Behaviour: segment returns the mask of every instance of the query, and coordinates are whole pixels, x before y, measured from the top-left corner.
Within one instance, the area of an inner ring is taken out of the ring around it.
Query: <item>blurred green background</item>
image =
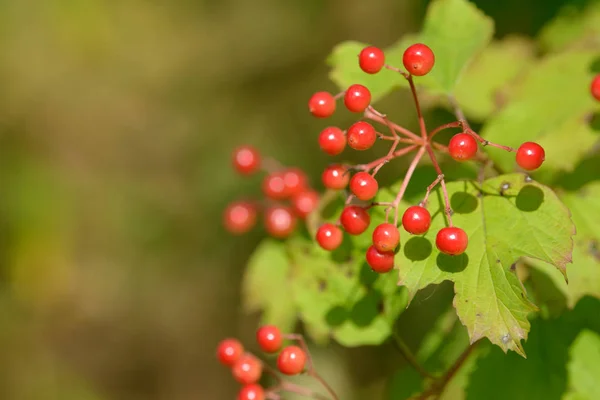
[[[335,44],[352,38],[384,47],[419,27],[427,2],[414,0],[378,1],[352,0],[172,0],[168,2],[133,0],[0,0],[0,399],[129,399],[232,399],[238,388],[227,370],[217,365],[213,351],[218,340],[229,335],[251,341],[257,318],[245,315],[240,307],[240,281],[246,259],[262,236],[260,230],[243,238],[232,238],[221,228],[221,212],[229,200],[258,194],[259,178],[241,179],[230,169],[230,151],[240,143],[250,143],[286,164],[304,167],[318,187],[320,170],[330,160],[318,150],[315,137],[324,124],[309,117],[305,102],[315,90],[335,90],[327,78],[326,57]],[[382,349],[343,349],[333,346],[320,358],[335,383],[344,387],[345,399],[378,398],[393,365],[381,359]],[[476,4],[496,20],[497,36],[517,33],[532,35],[567,1],[545,0],[479,0]],[[406,93],[398,93],[385,100],[396,121],[414,127],[415,120]],[[415,311],[404,316],[406,324],[425,324],[418,304]],[[340,112],[330,123],[349,125],[352,116]],[[448,290],[440,290],[440,301],[449,302]],[[423,330],[415,329],[413,343]],[[374,158],[368,151],[360,159]]]

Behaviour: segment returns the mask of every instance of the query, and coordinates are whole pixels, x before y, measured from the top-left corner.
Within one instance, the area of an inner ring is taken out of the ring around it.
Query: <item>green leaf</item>
[[[242,301],[246,311],[250,312],[263,311],[262,318],[262,323],[276,325],[285,331],[293,330],[296,319],[296,308],[292,298],[289,294],[288,276],[290,272],[290,262],[284,243],[271,239],[265,239],[254,252],[247,265],[242,284]]]
[[[480,133],[490,141],[517,148],[525,141],[537,141],[545,148],[546,160],[538,174],[545,176],[557,170],[571,170],[588,153],[592,145],[598,140],[599,136],[590,126],[589,117],[597,107],[589,92],[589,84],[593,76],[589,69],[593,60],[598,54],[594,51],[574,51],[548,56],[532,66],[516,92],[512,101],[499,113],[488,121]],[[496,149],[490,149],[487,153],[503,171],[509,171],[516,167],[515,154]]]
[[[563,314],[560,318],[544,320],[538,317],[532,321],[530,338],[524,345],[528,358],[524,359],[513,353],[504,354],[496,348],[482,347],[487,351],[479,356],[474,369],[470,377],[467,389],[467,400],[497,400],[516,399],[539,400],[560,400],[567,387],[567,366],[571,344],[583,329],[590,329],[597,332],[600,328],[600,301],[588,299],[579,303],[575,309]]]
[[[331,336],[344,346],[374,345],[382,343],[391,335],[394,322],[407,305],[407,292],[397,286],[396,277],[391,274],[380,275],[372,271],[364,259],[364,252],[351,249],[347,239],[344,247],[331,253],[324,251],[310,241],[296,241],[291,244],[293,263],[293,270],[291,278],[291,292],[302,319],[314,340],[322,341]]]
[[[600,335],[589,330],[584,330],[578,336],[572,345],[569,352],[568,375],[569,387],[568,398],[586,399],[591,400],[600,399],[600,387],[598,384],[598,377],[600,377],[600,365],[597,360],[600,360]]]
[[[467,68],[455,90],[455,96],[462,109],[468,118],[482,121],[500,109],[507,101],[510,86],[534,61],[535,50],[531,41],[522,37],[510,37],[500,41],[494,41],[479,54]]]
[[[510,174],[489,179],[481,184],[474,182],[451,182],[447,186],[451,204],[454,211],[453,219],[454,225],[464,229],[469,237],[469,247],[463,255],[452,257],[441,254],[435,247],[435,234],[446,224],[443,211],[443,203],[439,189],[431,198],[429,208],[432,212],[432,224],[428,233],[422,237],[403,235],[402,250],[396,255],[396,264],[399,268],[400,284],[406,286],[411,300],[417,291],[431,284],[438,284],[446,280],[454,281],[455,287],[454,305],[461,321],[467,328],[472,342],[485,337],[505,351],[513,350],[524,356],[521,340],[526,339],[530,325],[527,319],[527,314],[537,309],[528,299],[524,289],[511,266],[522,256],[537,258],[552,264],[564,272],[566,264],[571,261],[573,227],[568,211],[553,191],[543,185],[529,180],[522,174]]]
[[[452,93],[465,68],[474,56],[486,47],[492,38],[494,29],[493,20],[486,16],[471,2],[464,0],[435,0],[430,3],[419,40],[432,48],[436,58],[436,64],[427,77],[431,82],[429,86],[445,93]]]
[[[401,87],[408,87],[407,81],[401,74],[384,68],[378,74],[368,74],[363,72],[360,68],[358,62],[358,56],[360,52],[367,44],[354,41],[346,41],[335,46],[326,63],[332,67],[329,76],[332,81],[338,86],[340,90],[344,90],[352,84],[361,84],[368,87],[371,93],[373,103],[380,99],[394,89]],[[390,48],[385,49],[386,63],[393,66],[402,67],[402,56],[405,49],[410,42],[405,43],[401,41]]]
[[[551,52],[557,52],[574,45],[598,45],[598,39],[600,36],[600,1],[589,2],[587,7],[582,9],[572,5],[568,5],[564,7],[556,18],[544,26],[538,37],[539,43],[544,50]]]
[[[435,0],[430,3],[426,16],[423,29],[420,34],[407,35],[389,48],[385,49],[386,63],[394,67],[403,69],[403,54],[406,48],[413,43],[422,42],[431,47],[435,54],[436,59],[434,67],[428,75],[416,79],[416,83],[440,93],[451,93],[471,59],[487,45],[493,34],[493,21],[487,17],[471,2],[464,0]],[[358,64],[358,54],[367,44],[349,41],[336,46],[326,62],[332,67],[330,78],[343,91],[351,84],[360,83],[370,88],[373,103],[397,87],[408,87],[405,79],[398,73],[385,69],[372,76],[361,71]]]
[[[569,284],[562,282],[551,269],[539,262],[531,261],[536,268],[551,278],[555,283],[557,287],[567,297],[567,305],[572,308],[582,297],[589,295],[600,298],[600,227],[596,221],[600,221],[600,205],[598,201],[600,197],[600,182],[594,182],[583,187],[577,192],[567,192],[561,196],[562,200],[571,211],[573,221],[578,232],[574,238],[573,264],[569,266],[568,274]]]

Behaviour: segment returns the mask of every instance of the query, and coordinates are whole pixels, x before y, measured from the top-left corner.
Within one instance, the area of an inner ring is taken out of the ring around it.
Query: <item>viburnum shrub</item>
[[[317,399],[340,399],[335,390],[317,373],[302,335],[280,333],[294,330],[299,319],[311,340],[320,345],[332,339],[345,346],[382,345],[390,340],[423,380],[407,390],[402,387],[412,376],[403,369],[391,379],[391,399],[451,399],[458,390],[467,399],[532,397],[517,393],[511,381],[531,372],[550,387],[531,389],[534,397],[565,392],[568,377],[570,394],[593,398],[576,377],[587,351],[600,351],[600,301],[579,312],[575,305],[585,296],[600,297],[600,196],[598,148],[600,117],[600,43],[580,31],[563,34],[564,16],[544,27],[537,43],[522,37],[493,40],[493,22],[467,0],[435,0],[430,3],[422,32],[405,37],[388,49],[351,41],[338,45],[328,59],[338,91],[316,88],[308,103],[309,113],[320,120],[341,112],[353,120],[346,126],[323,125],[314,135],[315,149],[338,158],[323,167],[321,182],[326,191],[318,193],[302,170],[277,163],[251,146],[238,147],[233,154],[234,167],[242,176],[264,171],[263,199],[234,201],[225,209],[224,226],[234,234],[247,233],[263,214],[265,231],[273,238],[263,240],[251,258],[243,282],[244,303],[250,311],[262,311],[264,324],[257,333],[258,346],[266,353],[277,353],[276,366],[283,375],[309,374],[322,384],[326,395],[287,381],[230,338],[218,346],[218,358],[244,386],[238,399],[278,399],[286,391]],[[447,281],[453,283],[453,297],[414,353],[402,338],[411,327],[400,325],[402,313],[416,298],[425,303],[433,291],[420,291]],[[397,87],[411,94],[415,121],[394,121],[392,109],[384,110],[376,103]],[[349,152],[384,148],[375,142],[388,144],[386,150],[367,163],[355,164],[338,159]],[[599,26],[591,16],[600,15],[600,5],[579,15],[590,26]],[[271,386],[255,386],[263,370],[276,377]],[[550,360],[570,358],[572,364],[556,373]],[[496,354],[492,345],[518,354],[530,360]],[[497,380],[507,383],[490,392]],[[445,110],[445,114],[428,112],[435,107]],[[553,383],[562,372],[563,381]]]

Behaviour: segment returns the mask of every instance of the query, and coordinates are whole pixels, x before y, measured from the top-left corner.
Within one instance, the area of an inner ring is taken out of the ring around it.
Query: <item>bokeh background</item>
[[[323,123],[309,118],[305,102],[315,90],[334,90],[324,61],[334,45],[349,38],[386,47],[404,34],[419,29],[427,2],[415,0],[170,0],[0,0],[0,398],[9,400],[202,399],[233,399],[237,389],[228,371],[215,363],[214,346],[224,336],[236,336],[251,342],[258,317],[245,314],[240,306],[240,282],[246,260],[262,236],[260,229],[243,238],[231,238],[221,226],[221,211],[230,200],[258,194],[260,178],[241,179],[230,169],[230,151],[240,143],[249,143],[286,164],[304,167],[318,188],[321,168],[330,160],[319,152],[315,139]],[[316,357],[347,399],[381,398],[388,372],[399,363],[388,359],[385,349],[343,349],[334,346],[315,350]],[[479,0],[474,2],[496,20],[497,37],[518,33],[533,36],[567,0]],[[412,106],[404,92],[385,99],[387,110],[399,122],[414,128]],[[413,343],[426,328],[429,303],[403,316],[405,325],[414,327]],[[331,123],[349,125],[351,116],[341,112]],[[450,301],[443,287],[436,296],[440,302]]]

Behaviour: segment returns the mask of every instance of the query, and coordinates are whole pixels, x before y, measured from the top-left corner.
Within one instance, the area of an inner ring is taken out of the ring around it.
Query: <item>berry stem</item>
[[[271,157],[267,157],[262,160],[261,165],[261,169],[265,172],[269,174],[275,173],[283,170],[285,168],[284,167],[280,162],[275,159]]]
[[[408,79],[410,75],[406,72],[400,69],[387,64],[385,64],[384,67],[389,70],[399,73],[404,76],[404,78]]]
[[[438,133],[446,129],[463,127],[463,125],[461,121],[456,121],[445,124],[444,124],[432,130],[429,134],[429,142],[431,142],[434,136]]]
[[[391,154],[389,153],[385,156],[375,160],[367,164],[359,165],[355,168],[361,170],[368,171],[381,165],[383,165],[393,159],[400,157],[409,153],[416,149],[419,146],[415,145],[405,147],[395,151]]]
[[[450,206],[449,197],[443,173],[436,158],[432,148],[430,144],[427,144],[425,147],[431,160],[434,167],[439,177],[441,176],[440,182],[442,189],[444,199],[445,207],[444,211],[447,217],[449,227],[453,226],[451,215],[452,217],[452,211]]]
[[[299,334],[292,333],[283,335],[284,339],[292,340],[296,341],[305,353],[307,358],[306,357],[307,369],[306,374],[312,377],[320,383],[326,390],[332,398],[334,400],[339,400],[339,398],[333,389],[318,373],[314,367],[312,357],[305,340],[303,336]]]
[[[515,149],[511,147],[494,143],[487,140],[483,138],[470,128],[465,126],[464,132],[472,136],[482,144],[482,146],[489,146],[494,147],[510,152],[516,152],[516,149]]]
[[[453,95],[448,95],[448,99],[451,106],[457,119],[457,120],[461,122],[463,127],[467,128],[471,128],[467,121],[465,115],[459,105],[457,100],[456,99]]]
[[[425,208],[431,191],[443,178],[444,180],[444,176],[445,175],[441,174],[433,181],[433,183],[428,186],[426,190],[426,194],[420,205]]]
[[[418,117],[421,134],[421,136],[424,142],[427,142],[427,132],[425,122],[422,114],[420,105],[415,85],[413,79],[412,75],[409,75],[407,79],[409,83],[411,91],[415,105]]]
[[[399,204],[402,199],[407,187],[410,180],[419,162],[424,154],[426,150],[427,146],[422,146],[417,153],[411,162],[403,180],[401,187],[393,203],[395,211],[394,225],[398,226],[398,218]]]
[[[397,333],[393,333],[393,343],[404,359],[424,378],[434,379],[437,378],[427,371],[418,361],[416,357],[412,352],[408,346],[404,341]]]
[[[375,110],[373,107],[369,106],[364,112],[363,116],[367,119],[383,124],[384,124],[392,129],[391,126],[397,132],[399,132],[409,138],[413,139],[413,143],[422,143],[422,139],[417,135],[411,131],[403,127],[392,122],[383,114]]]

